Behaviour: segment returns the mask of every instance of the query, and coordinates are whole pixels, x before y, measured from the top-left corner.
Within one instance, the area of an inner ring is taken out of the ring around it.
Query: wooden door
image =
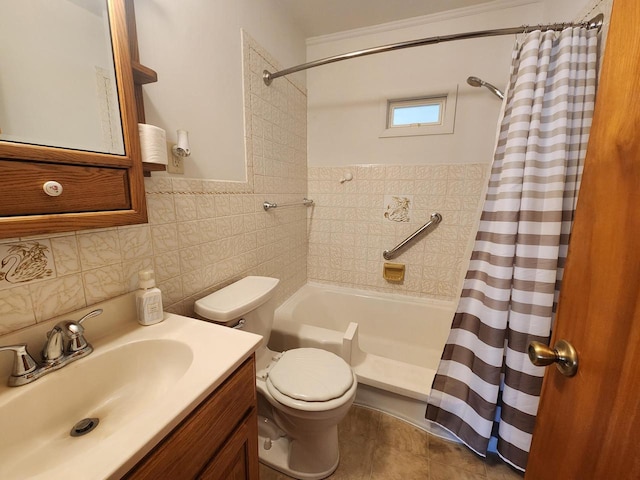
[[[553,366],[547,366],[526,477],[531,480],[558,479],[640,479],[640,27],[640,3],[636,0],[615,0],[593,123],[560,300],[557,320],[551,344],[565,338],[578,350],[579,368],[576,377],[566,378]]]

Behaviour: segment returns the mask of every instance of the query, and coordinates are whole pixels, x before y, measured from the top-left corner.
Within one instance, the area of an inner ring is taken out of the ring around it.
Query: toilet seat
[[[352,391],[357,384],[353,372],[343,359],[328,351],[312,348],[299,348],[284,352],[277,360],[269,370],[265,383],[268,391],[274,399],[286,406],[300,410],[311,411],[329,410],[340,406],[350,399]]]

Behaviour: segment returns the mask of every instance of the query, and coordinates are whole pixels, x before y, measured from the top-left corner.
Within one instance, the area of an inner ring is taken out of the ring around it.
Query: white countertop
[[[102,332],[97,339],[92,338],[91,322],[85,322],[85,336],[95,349],[92,354],[30,384],[19,387],[0,387],[0,421],[3,427],[0,442],[0,479],[118,479],[127,472],[254,352],[261,340],[260,336],[173,314],[167,314],[163,323],[145,327],[130,319],[120,319],[108,328],[101,324]],[[82,437],[70,437],[69,432],[74,422],[88,416],[94,416],[91,411],[82,411],[86,403],[101,421],[96,429]],[[109,388],[109,382],[125,385],[116,394],[106,393],[107,400],[96,407],[97,403],[89,398]],[[0,345],[6,345],[9,338],[0,336]],[[37,349],[28,348],[35,359]],[[65,414],[77,420],[67,422]],[[78,314],[64,316],[68,318],[79,318]],[[144,389],[138,393],[128,387]],[[139,384],[129,378],[141,378]],[[102,377],[107,386],[99,384]],[[153,374],[162,377],[157,382]],[[97,326],[98,316],[93,323]]]

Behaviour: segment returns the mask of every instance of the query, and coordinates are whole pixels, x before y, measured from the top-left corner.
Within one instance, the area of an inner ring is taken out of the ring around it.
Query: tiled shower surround
[[[465,274],[478,222],[489,166],[485,164],[458,164],[454,165],[408,165],[398,166],[358,165],[339,167],[309,167],[309,196],[317,202],[309,218],[308,276],[310,280],[356,288],[451,300],[457,297]],[[428,221],[432,212],[441,213],[443,221],[428,233],[421,236],[398,256],[389,262],[405,264],[406,270],[404,283],[393,283],[383,279],[383,250],[389,250]],[[411,199],[409,222],[393,222],[385,218],[385,200],[390,196]],[[339,182],[350,172],[353,176],[352,181]]]
[[[307,235],[305,207],[282,208],[266,212],[261,208],[264,201],[286,203],[302,200],[307,191],[306,138],[306,92],[288,79],[281,79],[270,87],[264,85],[261,78],[263,69],[274,71],[282,68],[245,33],[243,48],[247,182],[226,182],[172,178],[161,176],[146,179],[149,224],[0,241],[0,245],[21,244],[31,248],[37,242],[51,249],[54,267],[49,277],[29,283],[17,284],[0,279],[0,335],[136,289],[138,270],[153,267],[167,311],[192,315],[194,300],[246,275],[268,275],[280,278],[279,301],[287,297],[306,282]]]

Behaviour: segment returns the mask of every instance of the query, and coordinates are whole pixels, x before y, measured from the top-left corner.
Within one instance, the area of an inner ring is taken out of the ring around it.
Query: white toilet
[[[337,425],[344,417],[355,399],[357,384],[355,374],[347,363],[335,354],[315,348],[299,348],[280,353],[271,351],[267,347],[272,326],[275,308],[273,293],[280,280],[268,277],[249,276],[195,302],[195,313],[203,319],[263,335],[263,339],[256,353],[256,383],[258,394],[259,434],[259,455],[262,462],[290,476],[305,480],[323,479],[333,473],[338,466],[339,456]]]

